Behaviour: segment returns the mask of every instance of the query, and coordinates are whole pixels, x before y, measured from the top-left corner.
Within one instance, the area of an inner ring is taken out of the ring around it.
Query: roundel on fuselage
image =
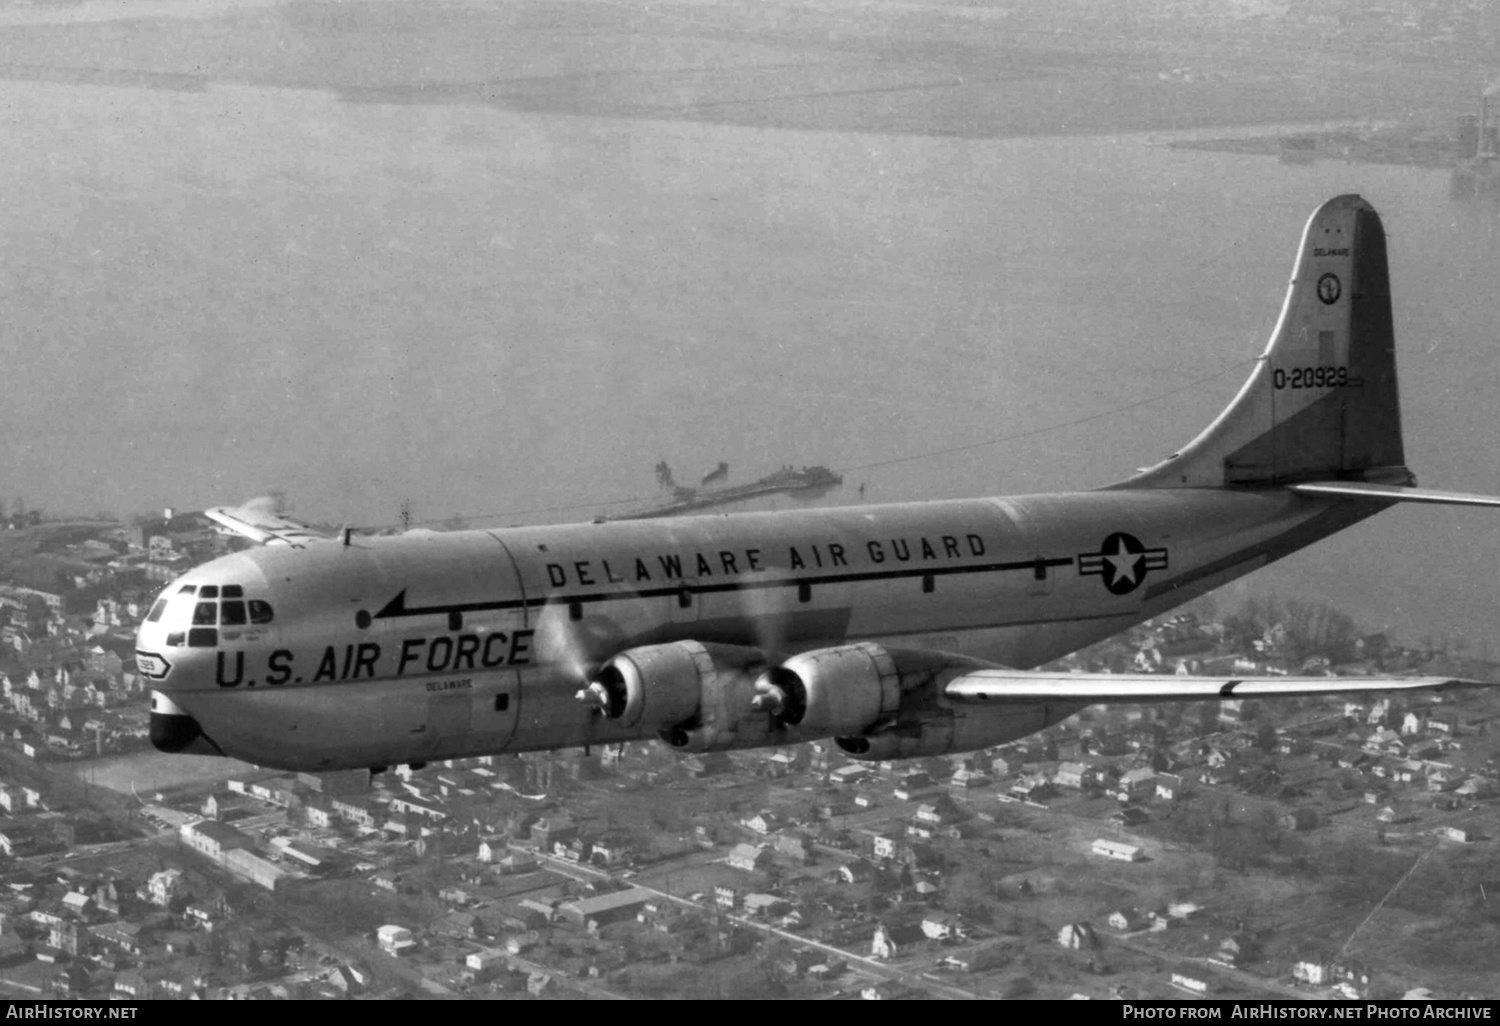
[[[1108,535],[1096,552],[1078,554],[1079,573],[1083,576],[1100,576],[1107,590],[1116,595],[1126,595],[1136,590],[1145,579],[1149,571],[1166,569],[1168,564],[1168,551],[1165,547],[1149,548],[1133,535],[1125,532],[1115,532]]]

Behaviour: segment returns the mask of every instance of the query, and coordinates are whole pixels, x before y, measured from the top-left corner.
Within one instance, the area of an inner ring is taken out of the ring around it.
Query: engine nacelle
[[[703,677],[713,671],[713,661],[705,646],[692,640],[675,643],[634,648],[614,656],[601,667],[578,698],[592,703],[604,717],[623,727],[645,726],[657,730],[694,717],[699,706]]]
[[[861,643],[811,651],[793,657],[765,672],[755,683],[759,704],[773,713],[781,723],[807,738],[839,733],[860,733],[876,725],[881,719],[894,714],[900,707],[903,675],[891,653],[877,644]]]
[[[728,646],[707,646],[693,640],[638,647],[618,654],[605,663],[578,696],[580,700],[594,706],[606,719],[621,727],[663,732],[698,718],[706,695],[714,690],[716,681],[726,672],[744,674],[745,666],[762,661],[758,651]]]
[[[1072,715],[1083,706],[1075,704],[1039,704],[1008,708],[1002,713],[992,709],[979,713],[962,710],[936,710],[909,729],[901,726],[869,735],[843,735],[835,738],[835,744],[850,758],[863,761],[879,761],[936,756],[977,750],[1009,742],[1037,732]]]

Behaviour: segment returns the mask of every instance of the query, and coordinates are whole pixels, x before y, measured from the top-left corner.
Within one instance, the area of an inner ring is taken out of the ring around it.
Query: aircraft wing
[[[232,532],[249,538],[261,544],[282,544],[300,548],[311,542],[330,540],[306,525],[276,513],[274,500],[268,496],[251,500],[238,507],[217,507],[205,510],[205,515]]]
[[[1082,702],[1093,703],[1223,700],[1251,698],[1281,698],[1407,690],[1486,686],[1486,682],[1444,677],[1215,677],[1142,674],[1107,674],[981,669],[954,678],[945,687],[945,696],[956,701],[979,704],[994,703]]]

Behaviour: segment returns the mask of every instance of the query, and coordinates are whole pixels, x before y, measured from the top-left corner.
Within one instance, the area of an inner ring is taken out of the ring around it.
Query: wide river
[[[391,523],[407,499],[419,520],[466,515],[476,524],[582,518],[654,490],[653,464],[665,458],[686,482],[726,460],[740,481],[787,463],[853,468],[839,501],[882,501],[1098,486],[1175,450],[1227,403],[1275,320],[1304,218],[1329,195],[1359,191],[1378,206],[1390,231],[1408,459],[1425,485],[1500,493],[1496,286],[1500,227],[1494,206],[1452,200],[1446,173],[1324,160],[1310,165],[1169,147],[1166,133],[989,138],[745,126],[695,119],[606,116],[476,102],[412,102],[412,96],[117,73],[31,74],[13,64],[0,87],[7,203],[0,204],[0,350],[7,388],[0,409],[0,494],[80,512],[202,507],[284,489],[302,516],[330,523]],[[1405,508],[1391,511],[1238,586],[1333,602],[1407,640],[1461,633],[1480,651],[1500,618],[1500,512]],[[971,445],[947,456],[886,462]]]

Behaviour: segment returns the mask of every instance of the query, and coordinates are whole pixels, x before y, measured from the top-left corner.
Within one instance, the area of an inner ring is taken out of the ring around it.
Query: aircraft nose
[[[274,629],[274,604],[264,573],[246,554],[234,554],[206,563],[170,583],[158,596],[136,633],[137,669],[147,686],[164,691],[184,691],[200,685],[191,681],[222,645],[265,640]]]
[[[151,708],[149,734],[151,743],[157,750],[171,754],[193,754],[221,756],[225,753],[204,734],[198,721],[178,706],[165,694],[159,691],[153,691]]]

